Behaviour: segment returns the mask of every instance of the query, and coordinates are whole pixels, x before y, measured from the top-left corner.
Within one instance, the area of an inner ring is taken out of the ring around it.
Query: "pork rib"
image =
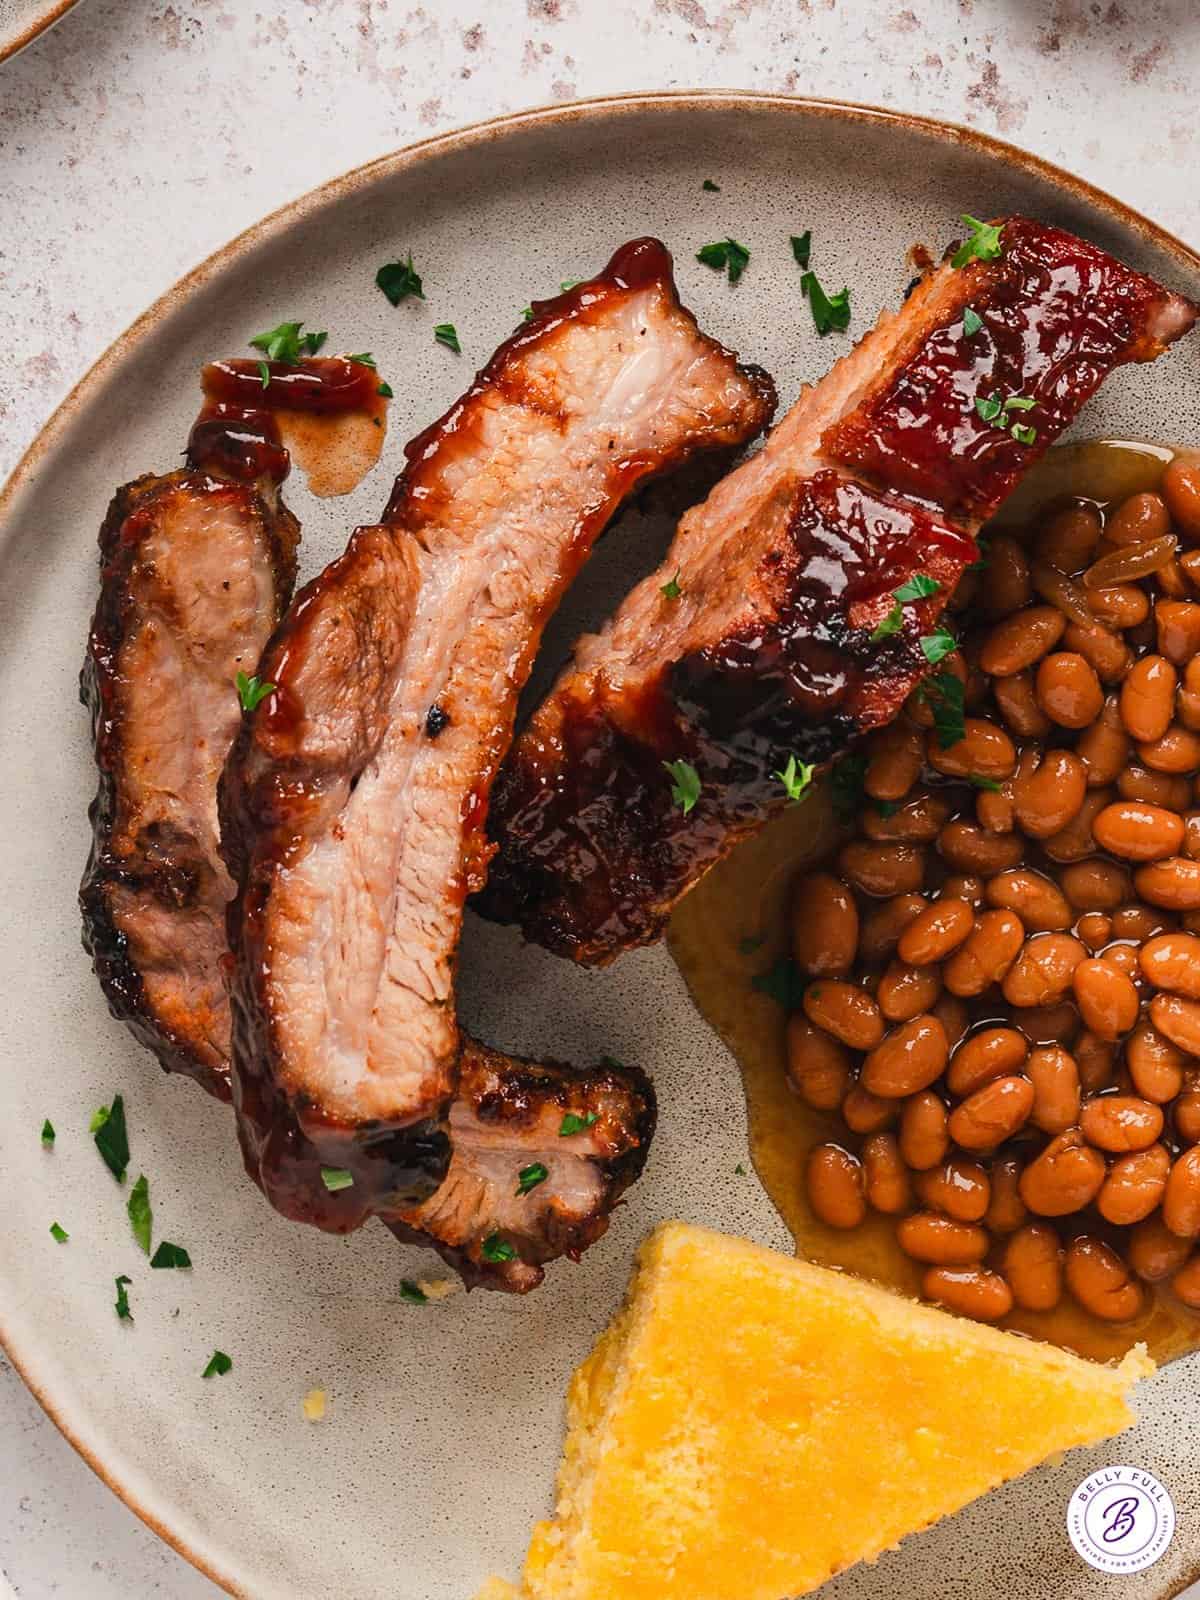
[[[399,1220],[427,1199],[445,1175],[450,1151],[443,1119],[458,1079],[460,1046],[452,979],[465,896],[482,883],[491,850],[484,831],[491,781],[511,739],[514,710],[546,618],[620,500],[650,474],[678,464],[698,450],[742,443],[765,425],[774,401],[770,382],[704,335],[677,299],[664,246],[645,239],[622,248],[603,274],[538,307],[530,323],[502,345],[465,396],[411,445],[381,526],[358,529],[344,555],[303,591],[266,651],[259,674],[277,687],[243,726],[221,783],[222,840],[240,895],[228,922],[236,962],[233,986],[235,1098],[246,1164],[279,1210],[337,1232],[352,1229],[373,1213]]]
[[[1117,365],[1153,359],[1193,324],[1197,308],[1083,240],[1027,218],[1002,223],[1000,256],[936,269],[783,417],[764,447],[684,517],[664,565],[635,589],[600,634],[580,641],[574,659],[512,750],[493,797],[490,826],[500,851],[478,909],[495,919],[518,922],[528,938],[581,962],[602,963],[661,934],[672,905],[742,837],[759,828],[787,798],[777,776],[789,758],[822,764],[893,715],[928,666],[921,644],[973,550],[972,536]],[[919,572],[938,580],[937,595],[904,609],[901,631],[877,641],[870,635],[893,607],[892,590]],[[673,801],[667,761],[690,762],[701,781],[700,797],[686,814]],[[674,600],[663,582],[676,574],[681,592]]]

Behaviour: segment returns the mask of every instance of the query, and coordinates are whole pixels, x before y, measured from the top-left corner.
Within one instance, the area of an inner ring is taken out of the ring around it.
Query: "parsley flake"
[[[958,648],[958,641],[943,624],[941,624],[933,634],[924,636],[920,640],[921,650],[930,665],[935,665]]]
[[[714,193],[720,192],[720,186],[711,179],[706,177],[701,186],[703,191]]]
[[[91,1119],[90,1127],[97,1149],[111,1172],[120,1184],[124,1182],[130,1155],[122,1096],[117,1094],[110,1107],[98,1109]]]
[[[921,695],[931,712],[939,748],[945,751],[965,738],[965,684],[952,672],[946,671],[926,681],[922,686]]]
[[[678,569],[673,577],[666,583],[660,586],[660,592],[667,600],[677,600],[682,592],[679,582],[680,573]]]
[[[1003,224],[995,225],[984,222],[967,214],[961,214],[961,221],[970,230],[967,238],[961,242],[951,258],[951,267],[961,268],[973,259],[986,260],[996,259],[1002,254],[1001,237]]]
[[[916,574],[893,592],[895,600],[903,603],[909,603],[913,601],[930,597],[940,591],[940,583],[924,574]]]
[[[968,774],[968,782],[978,789],[993,792],[1001,792],[1001,784],[995,779],[975,774]]]
[[[593,1125],[598,1119],[598,1114],[594,1112],[588,1112],[582,1116],[568,1112],[564,1116],[560,1125],[559,1137],[568,1137],[577,1135]]]
[[[671,795],[674,802],[678,805],[685,816],[689,814],[698,800],[701,790],[701,782],[696,768],[689,762],[680,760],[661,763],[673,780]]]
[[[216,1375],[225,1375],[232,1369],[232,1359],[225,1353],[219,1350],[214,1350],[213,1354],[202,1373],[202,1378],[206,1379]]]
[[[710,243],[702,247],[697,253],[697,260],[717,271],[726,271],[730,285],[735,285],[742,275],[750,258],[750,251],[736,240],[728,237],[723,240]]]
[[[735,1165],[735,1175],[743,1176],[747,1175],[747,1169],[743,1163],[740,1162]]]
[[[999,430],[1010,432],[1012,437],[1020,443],[1028,445],[1036,441],[1037,429],[1032,425],[1020,423],[1013,414],[1032,410],[1036,402],[1032,398],[1019,395],[1003,398],[994,392],[991,396],[976,396],[973,407],[982,421]]]
[[[193,1266],[187,1249],[166,1241],[161,1241],[150,1261],[150,1267],[157,1269],[184,1269]]]
[[[873,630],[869,637],[872,642],[881,641],[899,632],[903,623],[903,611],[899,602],[895,601],[891,609]]]
[[[835,814],[841,822],[852,820],[859,808],[863,796],[867,766],[867,757],[860,755],[844,756],[833,768],[830,781],[832,801]]]
[[[963,328],[964,336],[968,338],[974,337],[980,330],[983,325],[982,319],[972,306],[967,305],[963,310]]]
[[[393,306],[397,306],[405,299],[411,296],[424,299],[422,280],[414,269],[411,251],[404,262],[394,261],[381,266],[376,275],[375,281],[377,286]]]
[[[851,314],[849,289],[845,287],[836,294],[827,295],[813,271],[806,271],[801,280],[802,293],[807,297],[817,332],[823,337],[832,331],[844,331],[849,325]]]
[[[787,1010],[792,1011],[799,1008],[808,982],[790,957],[782,957],[769,969],[751,979],[753,989],[768,996]]]
[[[120,1320],[133,1320],[128,1298],[126,1286],[132,1283],[132,1279],[126,1275],[120,1275],[115,1280],[117,1295],[115,1306],[116,1314]]]
[[[302,321],[282,323],[272,329],[251,338],[248,342],[251,347],[262,351],[268,361],[275,361],[285,365],[298,365],[304,357],[316,355],[326,342],[329,335],[325,331],[300,334],[304,325]],[[259,362],[259,370],[261,375],[266,362]],[[268,381],[264,378],[264,388]]]
[[[1037,438],[1037,430],[1035,426],[1019,423],[1013,423],[1010,430],[1011,436],[1018,442],[1024,445],[1029,446],[1035,443]]]
[[[626,1070],[625,1065],[620,1060],[609,1054],[605,1054],[601,1056],[601,1065],[611,1071],[622,1072]]]
[[[518,1186],[515,1192],[517,1196],[522,1196],[527,1194],[547,1180],[549,1176],[548,1168],[543,1164],[539,1162],[527,1166],[520,1170],[518,1177]]]
[[[810,261],[811,249],[811,230],[806,230],[801,236],[790,236],[791,249],[795,260],[801,268],[808,269]]]
[[[389,383],[385,381],[381,381],[377,388],[376,392],[378,396],[390,399],[394,397],[394,392]]]
[[[145,1254],[149,1255],[151,1242],[153,1214],[149,1197],[148,1181],[144,1174],[139,1176],[131,1191],[127,1204],[127,1212],[135,1239]]]
[[[506,1241],[497,1233],[492,1233],[483,1242],[481,1249],[481,1254],[484,1260],[495,1263],[504,1263],[516,1259],[517,1253],[514,1247]]]
[[[257,363],[257,368],[262,388],[267,389],[270,384],[271,375],[267,361],[260,359]]]
[[[571,278],[560,281],[560,292],[567,292],[580,284],[585,280]]]
[[[242,709],[247,712],[254,712],[262,700],[275,691],[276,685],[270,682],[261,682],[257,676],[248,676],[240,670],[236,675],[235,682]]]
[[[338,1192],[353,1186],[354,1182],[353,1174],[348,1170],[322,1166],[321,1171],[322,1182],[327,1190],[332,1193]]]
[[[352,354],[346,357],[348,361],[366,366],[373,370],[377,370],[377,364],[375,359],[369,351],[364,353]]]
[[[55,1129],[49,1119],[44,1120],[40,1136],[42,1145],[46,1148],[51,1148],[54,1146],[56,1137]]]
[[[435,325],[434,334],[435,341],[457,354],[461,354],[461,345],[454,325],[449,323]]]
[[[798,803],[805,797],[811,786],[815,769],[813,765],[797,761],[795,754],[789,754],[788,759],[783,768],[772,774],[783,786],[789,802],[793,804]]]
[[[423,1305],[428,1302],[428,1296],[415,1281],[402,1279],[400,1285],[400,1298],[409,1303]]]
[[[53,1238],[59,1243],[66,1243],[69,1239],[69,1235],[65,1229],[55,1220],[50,1226],[49,1231]]]

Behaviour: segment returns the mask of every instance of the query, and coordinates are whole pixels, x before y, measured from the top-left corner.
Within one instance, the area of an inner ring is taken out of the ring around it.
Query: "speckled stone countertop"
[[[0,475],[6,476],[59,400],[120,331],[187,268],[267,211],[346,169],[436,130],[539,103],[634,89],[721,86],[839,97],[936,115],[996,133],[1085,175],[1200,247],[1200,121],[1195,114],[1200,12],[1196,0],[450,0],[83,0],[57,28],[0,69]],[[199,1600],[218,1592],[136,1522],[79,1461],[0,1359],[0,1565],[22,1598]]]

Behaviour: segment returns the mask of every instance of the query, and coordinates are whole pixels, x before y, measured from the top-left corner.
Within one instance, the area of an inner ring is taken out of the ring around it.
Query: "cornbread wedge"
[[[1055,1453],[1108,1438],[1134,1421],[1125,1392],[1154,1366],[1140,1350],[1114,1369],[908,1301],[869,1284],[700,1228],[668,1222],[645,1245],[627,1304],[573,1378],[556,1518],[535,1529],[523,1580],[526,1600],[776,1600],[810,1592],[856,1561],[869,1559]]]

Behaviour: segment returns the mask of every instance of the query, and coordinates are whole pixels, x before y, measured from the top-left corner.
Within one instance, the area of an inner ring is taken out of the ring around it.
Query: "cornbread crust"
[[[524,1575],[526,1600],[774,1600],[810,1592],[847,1566],[876,1556],[999,1484],[1063,1451],[1110,1437],[1134,1421],[1124,1393],[1155,1368],[1140,1348],[1114,1369],[902,1299],[880,1288],[705,1229],[667,1222],[645,1242],[627,1303],[572,1379],[568,1399],[569,1427],[554,1519],[535,1528]]]

